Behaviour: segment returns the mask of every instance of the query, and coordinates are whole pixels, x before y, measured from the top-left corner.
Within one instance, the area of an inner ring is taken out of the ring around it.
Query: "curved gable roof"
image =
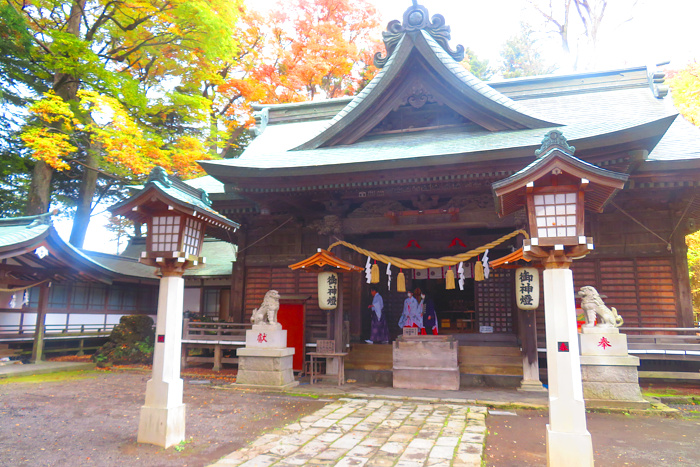
[[[510,99],[476,78],[453,58],[455,54],[444,49],[444,33],[439,42],[434,37],[434,32],[421,28],[402,27],[391,22],[389,26],[390,34],[385,33],[388,55],[383,67],[373,80],[314,137],[293,149],[306,150],[354,143],[364,136],[382,121],[390,112],[406,102],[413,94],[422,93],[430,95],[468,120],[490,131],[544,128],[559,125],[536,117]],[[405,21],[415,7],[411,7],[404,16]],[[389,43],[386,37],[393,34],[393,42]],[[446,34],[449,39],[449,27]]]

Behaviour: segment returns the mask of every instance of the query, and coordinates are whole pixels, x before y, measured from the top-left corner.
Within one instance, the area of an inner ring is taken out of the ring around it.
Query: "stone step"
[[[494,375],[522,375],[522,358],[520,350],[517,346],[500,344],[496,346],[470,346],[460,345],[458,355],[460,373]],[[347,369],[358,370],[391,371],[393,367],[393,347],[388,344],[358,344],[352,344],[349,354],[346,358],[345,365]]]
[[[514,346],[499,346],[495,347],[475,346],[465,346],[461,345],[459,348],[459,355],[467,357],[496,356],[495,355],[507,357],[511,356],[519,358],[521,357],[521,352],[519,348]]]

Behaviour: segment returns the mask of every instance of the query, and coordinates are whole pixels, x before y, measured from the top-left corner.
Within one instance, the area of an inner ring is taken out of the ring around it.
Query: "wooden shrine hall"
[[[313,297],[306,304],[306,325],[322,328],[330,317],[318,305],[316,276],[288,268],[340,240],[361,249],[334,246],[332,253],[354,266],[365,267],[369,258],[360,249],[392,257],[419,260],[457,256],[529,227],[524,208],[499,218],[491,186],[532,164],[550,132],[558,129],[582,163],[624,175],[624,185],[599,212],[586,212],[585,231],[596,244],[592,252],[572,265],[575,286],[593,285],[616,307],[628,327],[691,327],[693,320],[684,236],[700,228],[700,131],[676,114],[661,72],[643,67],[617,70],[483,82],[462,67],[463,47],[448,44],[449,30],[442,15],[431,16],[422,5],[413,5],[383,33],[386,51],[374,58],[380,72],[354,97],[302,103],[256,106],[256,137],[238,159],[199,162],[209,175],[203,181],[216,210],[243,224],[237,238],[239,252],[231,278],[230,321],[247,322],[268,289]],[[522,376],[521,333],[522,312],[515,307],[513,269],[491,267],[486,280],[478,280],[477,266],[517,253],[527,235],[516,234],[462,262],[461,287],[447,289],[448,275],[457,273],[456,265],[406,268],[379,262],[379,291],[384,300],[392,341],[402,332],[398,324],[406,294],[396,289],[398,274],[403,274],[406,290],[420,289],[435,302],[440,334],[454,334],[460,343],[460,371],[465,382],[499,375],[516,380]],[[362,344],[369,334],[369,286],[363,274],[342,275],[342,315],[348,326],[350,349],[346,369],[385,370],[391,366],[391,346]],[[542,304],[536,313],[540,339],[545,335]]]

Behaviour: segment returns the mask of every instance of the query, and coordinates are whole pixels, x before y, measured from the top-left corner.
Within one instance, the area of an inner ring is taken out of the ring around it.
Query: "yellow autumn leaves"
[[[21,137],[34,159],[43,161],[56,170],[68,170],[71,156],[78,151],[81,136],[88,137],[93,148],[102,152],[104,164],[115,173],[142,175],[148,173],[156,164],[185,177],[196,174],[199,167],[193,161],[211,158],[199,140],[190,136],[182,136],[172,145],[172,149],[166,149],[161,139],[156,134],[146,134],[118,100],[92,91],[82,90],[77,93],[77,107],[73,107],[53,92],[47,93],[30,107],[31,122],[22,130]]]

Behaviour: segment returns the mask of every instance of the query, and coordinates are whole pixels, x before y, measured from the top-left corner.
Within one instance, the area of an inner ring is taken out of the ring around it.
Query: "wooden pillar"
[[[362,333],[362,325],[363,313],[367,311],[367,306],[362,307],[363,295],[362,280],[364,276],[362,273],[354,273],[349,275],[349,278],[351,282],[351,307],[349,311],[350,331],[351,340],[353,338],[360,340]],[[359,254],[354,254],[349,258],[353,264],[358,264]]]
[[[339,275],[338,300],[338,305],[334,311],[334,326],[333,330],[335,343],[335,352],[344,352],[343,331],[343,323],[344,319],[343,312],[343,301],[344,303],[343,285],[346,274],[340,273]]]
[[[522,347],[523,369],[523,379],[519,389],[525,391],[545,391],[540,380],[537,344],[536,310],[528,311],[519,310],[520,332]]]
[[[213,371],[217,372],[221,371],[222,363],[222,346],[218,344],[217,343],[214,347],[214,360]]]
[[[219,306],[219,321],[232,321],[231,316],[230,304],[231,292],[230,288],[228,289],[220,289]]]
[[[245,273],[246,251],[240,251],[245,249],[247,242],[247,236],[245,231],[238,231],[238,251],[236,260],[232,265],[231,284],[229,306],[229,318],[232,322],[236,322],[240,323],[244,322],[245,304]]]
[[[40,285],[36,322],[31,360],[30,361],[34,363],[40,362],[43,358],[44,336],[45,321],[48,304],[49,288],[50,283],[46,282]]]
[[[677,297],[677,319],[678,327],[694,327],[692,300],[687,257],[687,247],[684,234],[680,230],[673,235],[672,241],[672,250],[676,282],[678,284]]]

